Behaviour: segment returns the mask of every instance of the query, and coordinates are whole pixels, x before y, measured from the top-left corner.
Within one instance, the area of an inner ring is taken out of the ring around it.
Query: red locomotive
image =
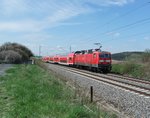
[[[76,67],[86,68],[91,70],[94,71],[100,71],[106,73],[111,71],[111,61],[112,63],[111,57],[111,53],[109,52],[101,51],[98,49],[94,49],[96,50],[90,49],[92,50],[87,50],[77,51],[73,53],[71,53],[66,56],[60,56],[60,55],[49,57],[49,62],[54,63],[62,64],[64,65],[68,65]]]
[[[79,51],[75,52],[75,54],[74,65],[76,66],[89,68],[90,70],[97,71],[101,71],[105,73],[108,72],[110,72],[111,68],[111,53],[98,50],[99,49],[92,50],[93,49],[86,51],[87,50]]]

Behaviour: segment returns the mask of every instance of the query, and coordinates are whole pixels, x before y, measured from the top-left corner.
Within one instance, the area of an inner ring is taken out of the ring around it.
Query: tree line
[[[126,60],[126,61],[131,59],[134,60],[132,59],[138,60],[145,63],[146,62],[150,62],[150,49],[147,49],[143,52],[124,52],[113,54],[112,55],[112,59],[115,60],[119,60],[123,61]]]
[[[31,50],[24,46],[20,44],[16,43],[12,43],[8,42],[9,43],[6,43],[0,46],[0,63],[15,63],[15,64],[27,62],[33,54],[31,51]]]

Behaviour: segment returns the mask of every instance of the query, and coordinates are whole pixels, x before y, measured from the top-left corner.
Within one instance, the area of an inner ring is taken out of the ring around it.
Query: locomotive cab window
[[[69,56],[69,60],[72,60],[71,56],[70,58]]]
[[[100,54],[100,58],[111,58],[111,55],[109,54]]]
[[[96,54],[93,54],[93,58],[96,58]]]

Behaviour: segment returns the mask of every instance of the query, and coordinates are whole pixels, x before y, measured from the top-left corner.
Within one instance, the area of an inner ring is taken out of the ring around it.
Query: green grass
[[[150,49],[146,49],[145,52],[141,53],[143,52],[140,53],[136,52],[136,53],[134,52],[122,53],[114,55],[114,56],[119,57],[119,56],[124,57],[124,60],[121,60],[126,62],[118,64],[113,64],[112,67],[112,72],[116,73],[123,74],[135,77],[140,79],[144,79],[150,81]]]
[[[74,100],[74,91],[72,90],[63,83],[63,81],[59,81],[51,74],[50,74],[39,67],[35,65],[18,65],[13,68],[8,70],[7,71],[7,75],[3,77],[0,77],[0,118],[116,118],[115,114],[110,115],[106,112],[101,112],[92,105],[92,107],[89,107],[95,112],[91,112],[86,109],[79,101]]]
[[[138,64],[131,61],[127,61],[129,62],[125,62],[120,64],[113,64],[112,67],[112,72],[120,74],[132,76],[136,78],[143,79],[150,81],[150,67],[149,69],[150,64],[149,63],[145,64],[140,64],[140,63]]]

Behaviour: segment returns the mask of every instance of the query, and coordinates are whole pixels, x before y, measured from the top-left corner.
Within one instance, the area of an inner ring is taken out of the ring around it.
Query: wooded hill
[[[112,54],[112,59],[114,60],[125,61],[123,60],[127,61],[140,62],[145,62],[143,63],[147,62],[145,63],[150,62],[150,49],[147,49],[143,52],[124,52],[120,53]]]
[[[112,54],[112,59],[115,60],[121,60],[121,61],[126,59],[134,55],[134,56],[137,55],[135,56],[139,56],[145,53],[143,52],[120,52],[122,53],[118,53]]]

